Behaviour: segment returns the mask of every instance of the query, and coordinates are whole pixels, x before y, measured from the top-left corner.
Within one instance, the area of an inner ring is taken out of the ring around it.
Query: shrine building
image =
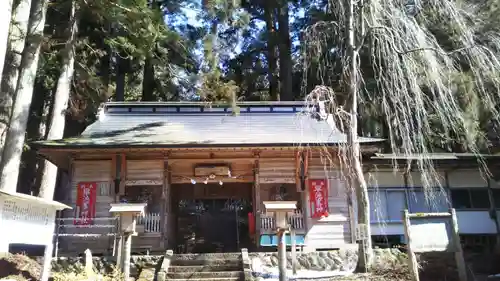
[[[136,252],[145,249],[158,253],[171,248],[177,253],[198,252],[232,252],[244,248],[256,251],[266,247],[275,247],[277,243],[273,217],[266,213],[263,202],[276,200],[297,201],[297,210],[287,217],[296,234],[295,243],[309,249],[328,249],[348,247],[356,243],[354,235],[355,219],[351,197],[341,173],[339,158],[335,156],[340,144],[346,143],[346,136],[339,131],[331,118],[324,118],[314,109],[305,108],[303,102],[237,103],[239,114],[233,114],[234,108],[227,105],[208,105],[204,103],[110,102],[103,105],[96,120],[78,137],[52,141],[41,141],[33,144],[39,154],[67,172],[72,185],[64,189],[64,202],[74,209],[62,213],[66,223],[58,228],[58,246],[60,252],[80,253],[88,247],[95,253],[110,251],[114,246],[112,227],[98,226],[110,216],[110,204],[116,202],[147,203],[146,214],[138,219],[138,235],[132,244]],[[363,152],[374,151],[381,139],[359,138]]]

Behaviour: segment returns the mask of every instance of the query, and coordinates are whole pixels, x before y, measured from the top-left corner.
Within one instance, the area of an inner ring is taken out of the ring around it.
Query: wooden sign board
[[[20,244],[41,245],[45,246],[44,261],[40,280],[47,281],[50,274],[50,264],[52,255],[53,243],[53,238],[56,212],[65,209],[70,209],[72,208],[61,203],[24,194],[0,191],[0,230],[0,253],[7,253],[10,244]]]
[[[421,217],[415,216],[410,218],[410,232],[412,236],[412,249],[415,253],[430,252],[454,252],[456,251],[453,240],[451,221],[450,217]]]
[[[369,239],[368,231],[367,226],[366,224],[357,224],[355,230],[355,236],[357,241],[363,241]]]
[[[467,281],[467,276],[465,262],[458,232],[458,227],[455,209],[450,209],[450,212],[440,213],[418,213],[410,214],[407,209],[403,211],[403,217],[405,236],[408,248],[407,252],[409,257],[408,262],[413,281],[419,281],[418,265],[415,253],[430,252],[454,252],[460,281]]]
[[[194,175],[197,177],[207,177],[211,175],[219,176],[223,176],[227,177],[230,176],[230,168],[228,165],[224,164],[215,164],[211,165],[206,164],[202,165],[199,165],[194,168]]]

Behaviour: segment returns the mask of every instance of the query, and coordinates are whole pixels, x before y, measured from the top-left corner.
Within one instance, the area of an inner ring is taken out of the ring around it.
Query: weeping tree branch
[[[476,115],[468,113],[469,109],[462,100],[464,95],[478,101],[478,110],[492,116],[490,122],[496,127],[500,126],[500,116],[497,106],[500,100],[500,34],[492,34],[487,46],[473,40],[477,24],[467,19],[460,7],[453,1],[431,0],[424,2],[434,14],[422,16],[417,23],[413,16],[403,10],[398,1],[375,0],[355,2],[366,9],[366,15],[352,27],[353,13],[352,9],[353,1],[338,1],[330,0],[328,9],[338,21],[318,24],[306,30],[304,49],[305,66],[314,65],[321,74],[338,71],[350,102],[345,109],[335,103],[330,113],[337,120],[335,129],[345,132],[349,139],[347,147],[340,146],[337,155],[327,155],[331,159],[339,158],[346,178],[355,175],[359,178],[355,154],[349,145],[357,145],[354,131],[359,113],[355,109],[368,98],[359,91],[364,82],[362,76],[357,80],[352,78],[362,74],[357,56],[362,47],[366,47],[369,53],[372,72],[370,78],[374,81],[370,94],[376,93],[376,98],[371,101],[380,116],[385,116],[389,143],[393,153],[408,157],[417,154],[425,155],[434,152],[435,135],[440,135],[440,142],[460,139],[463,149],[475,155],[483,173],[488,173],[488,167],[480,155],[482,134],[472,125],[478,122]],[[430,157],[422,157],[412,161],[425,192],[425,205],[434,206],[447,194],[441,186],[440,177]],[[306,104],[311,107],[319,101],[335,101],[334,85],[324,84],[307,93]],[[437,38],[428,28],[435,25],[434,19],[439,19],[445,31],[452,33],[454,50],[447,52],[442,38]],[[464,74],[472,80],[470,89],[461,91],[459,86],[464,80],[455,78]],[[319,57],[315,54],[333,49],[337,55]],[[357,42],[352,42],[352,37],[344,35],[354,29],[359,36]],[[402,169],[394,162],[393,168],[400,173]],[[354,187],[359,186],[358,182],[349,184]],[[362,12],[358,6],[357,15]],[[418,13],[426,13],[422,8]],[[363,196],[357,193],[358,200]],[[369,35],[374,40],[367,40]],[[377,214],[381,219],[384,214]]]

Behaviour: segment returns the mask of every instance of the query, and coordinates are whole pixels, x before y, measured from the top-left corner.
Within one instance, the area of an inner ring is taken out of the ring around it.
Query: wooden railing
[[[57,218],[55,221],[54,246],[55,250],[55,256],[58,256],[59,251],[63,252],[66,254],[76,254],[80,253],[90,246],[93,253],[105,253],[109,250],[114,249],[115,245],[114,241],[119,234],[119,217],[103,217],[93,218],[91,224],[86,225],[74,224],[79,220],[72,217],[68,217],[64,218]]]
[[[305,228],[304,219],[303,215],[299,210],[292,215],[288,215],[288,224],[291,225],[292,229],[299,230],[304,230]],[[270,216],[265,214],[261,214],[260,217],[260,227],[262,232],[267,232],[276,230],[275,229],[275,220],[273,216]]]
[[[144,234],[145,233],[160,233],[161,231],[161,217],[159,213],[147,213],[146,215],[140,216],[137,217],[137,221],[138,229],[143,229]]]

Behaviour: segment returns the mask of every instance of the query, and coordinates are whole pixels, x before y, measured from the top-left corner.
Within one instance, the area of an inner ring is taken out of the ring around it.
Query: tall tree
[[[1,81],[1,90],[2,94],[0,106],[0,164],[1,162],[1,157],[5,143],[6,134],[9,122],[18,79],[19,69],[21,64],[22,54],[24,48],[30,14],[31,0],[21,0],[15,5],[7,45],[7,53],[5,59],[5,64]]]
[[[142,94],[141,101],[154,101],[155,99],[153,95],[155,90],[155,73],[154,69],[153,58],[156,48],[154,48],[147,53],[144,63],[143,77]],[[155,9],[159,8],[158,3],[154,0],[147,4],[149,9]]]
[[[207,25],[208,32],[203,41],[204,57],[204,64],[202,69],[201,80],[202,85],[199,90],[199,95],[207,101],[230,101],[235,102],[239,88],[234,81],[229,81],[223,77],[223,73],[220,65],[222,56],[227,55],[228,52],[224,53],[229,47],[235,43],[233,39],[239,35],[238,29],[242,27],[245,28],[248,23],[248,14],[240,9],[240,2],[236,1],[233,2],[203,1],[203,8],[204,10],[203,17]]]
[[[370,226],[371,222],[370,217],[370,206],[367,185],[361,163],[361,151],[360,144],[358,140],[358,97],[360,84],[359,71],[359,50],[357,46],[362,45],[365,34],[364,12],[363,0],[356,2],[352,0],[348,0],[346,4],[346,17],[345,21],[346,39],[346,54],[348,58],[347,63],[348,72],[345,79],[347,94],[350,100],[347,105],[349,112],[347,131],[347,161],[349,164],[348,177],[351,188],[355,190],[357,206],[357,223],[363,225],[367,233],[371,233]],[[359,243],[358,268],[362,270],[370,270],[372,265],[373,252],[372,247],[371,234],[368,239],[362,243]],[[358,29],[355,29],[355,23],[359,23]]]
[[[29,111],[32,99],[34,85],[38,64],[40,48],[43,38],[43,33],[48,0],[34,0],[31,7],[26,46],[23,52],[18,84],[16,90],[14,103],[6,138],[5,146],[2,159],[3,165],[0,175],[0,190],[12,191],[16,191],[22,152],[24,148],[25,133],[29,115]]]
[[[328,111],[340,124],[338,129],[348,134],[347,143],[341,147],[343,153],[341,159],[346,169],[345,174],[351,188],[355,192],[358,205],[358,223],[366,226],[370,238],[369,204],[366,184],[359,160],[358,119],[361,112],[360,105],[376,101],[379,116],[385,116],[386,131],[392,152],[408,157],[407,168],[418,170],[428,203],[434,204],[434,188],[440,187],[439,176],[432,160],[425,156],[436,150],[436,136],[440,136],[441,146],[453,149],[456,139],[461,139],[461,148],[476,155],[481,163],[481,137],[470,123],[476,113],[463,109],[464,94],[468,95],[469,106],[478,106],[488,113],[493,128],[498,128],[500,121],[497,107],[500,101],[500,70],[499,51],[500,33],[491,30],[486,39],[478,33],[477,20],[470,18],[471,14],[465,11],[460,2],[431,0],[424,3],[377,0],[366,1],[346,0],[342,1],[329,1],[327,12],[333,14],[334,21],[318,22],[308,30],[309,35],[305,47],[320,53],[324,50],[337,55],[329,57],[330,61],[321,63],[325,68],[340,69],[340,85],[332,83],[316,88],[310,95],[311,100],[323,100],[330,104]],[[372,262],[369,248],[360,247],[360,258],[357,265],[361,268],[370,269]],[[482,6],[468,3],[467,10],[477,10],[477,14],[481,14]],[[474,82],[457,81],[456,77],[465,74]],[[457,90],[465,82],[467,90]],[[423,155],[417,159],[408,156]],[[339,87],[341,94],[334,92]],[[306,66],[314,59],[309,58]],[[438,33],[435,27],[440,23]],[[363,56],[371,59],[363,60]]]
[[[62,64],[61,73],[58,79],[56,89],[51,107],[51,118],[48,124],[48,131],[46,139],[51,140],[59,139],[63,138],[65,125],[66,113],[70,96],[71,87],[74,71],[75,58],[74,51],[76,43],[78,22],[77,2],[75,0],[69,4],[71,4],[68,23],[67,40],[64,48],[62,52]],[[42,165],[40,189],[39,197],[51,200],[53,199],[57,176],[57,167],[48,161],[45,161],[44,165]]]
[[[292,85],[292,74],[293,68],[291,52],[291,47],[289,14],[289,4],[287,0],[279,0],[278,19],[278,24],[279,32],[278,30],[279,46],[279,57],[280,91],[280,100],[294,100]]]
[[[279,101],[280,99],[279,91],[278,86],[277,68],[276,47],[277,32],[275,8],[276,1],[265,1],[264,13],[266,25],[267,37],[267,54],[268,71],[269,91],[269,95],[272,100]]]
[[[142,94],[141,101],[155,101],[154,93],[155,87],[155,79],[154,64],[153,64],[151,56],[147,56],[145,62],[144,61],[143,81]]]
[[[5,0],[0,8],[0,82],[2,79],[2,74],[4,66],[5,58],[7,51],[7,45],[10,23],[12,15],[13,0]]]

